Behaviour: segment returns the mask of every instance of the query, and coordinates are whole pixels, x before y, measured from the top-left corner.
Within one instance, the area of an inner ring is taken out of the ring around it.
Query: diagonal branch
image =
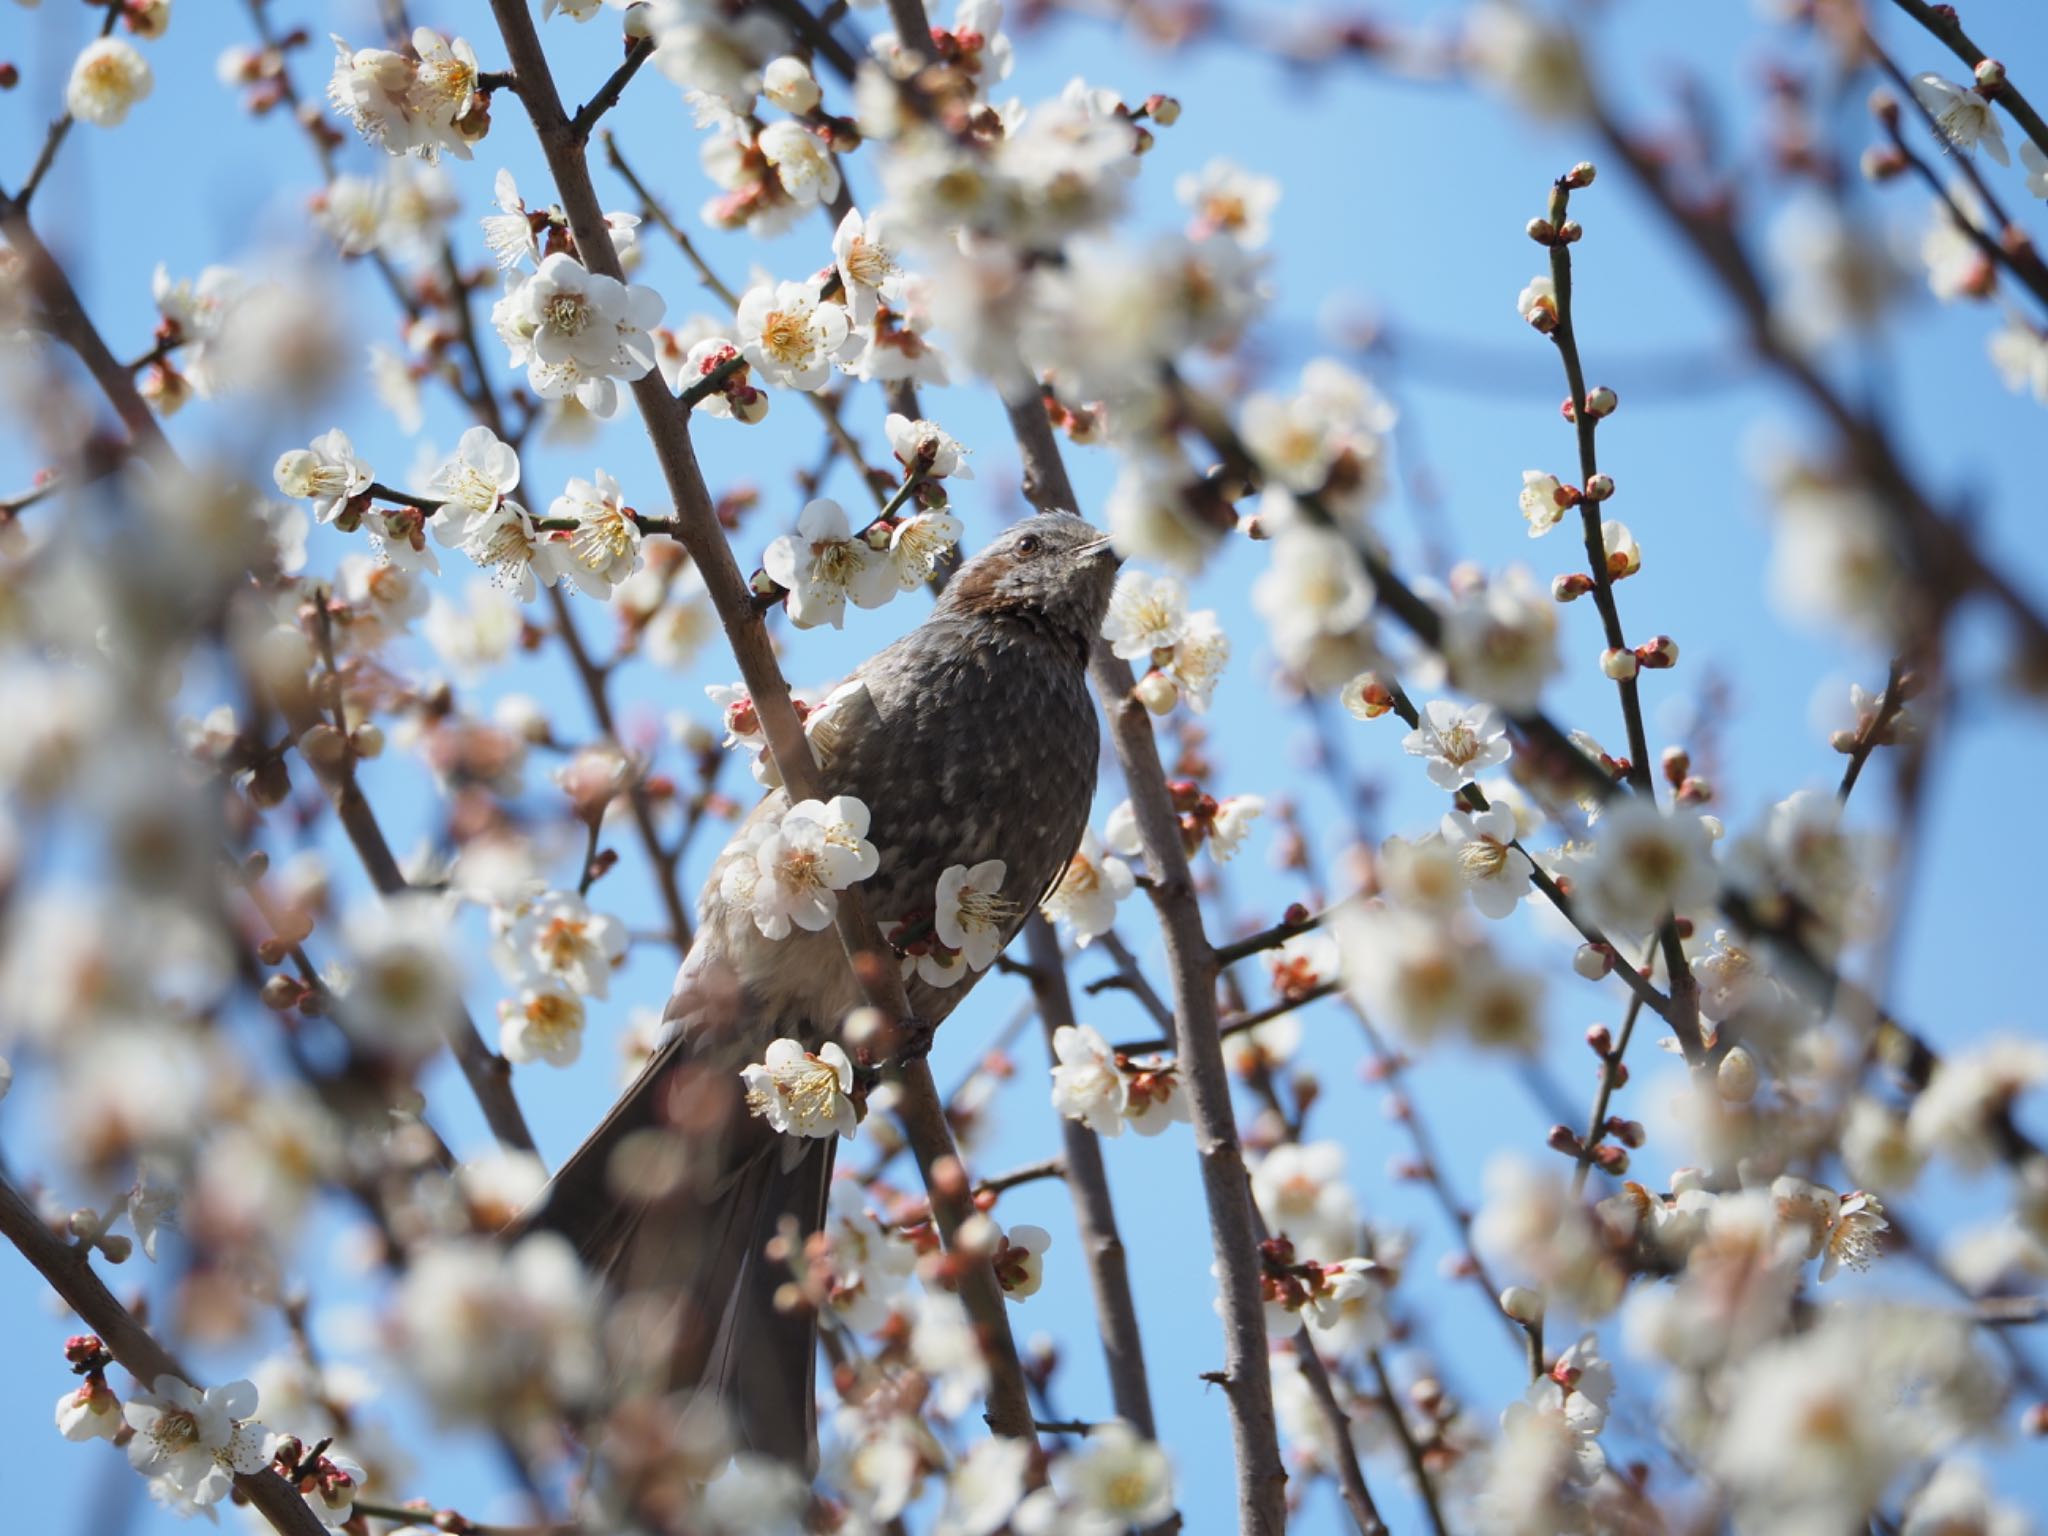
[[[760,717],[772,759],[793,799],[818,798],[822,780],[751,592],[721,529],[690,439],[688,415],[655,371],[632,383],[632,393],[675,505],[676,536],[696,563]],[[616,279],[623,273],[591,179],[584,151],[564,110],[526,0],[491,0],[524,105],[558,190],[577,248],[590,269]],[[924,1057],[895,1062],[903,1087],[902,1117],[949,1251],[972,1209],[966,1180],[958,1178],[959,1159]],[[996,1434],[1029,1440],[1033,1434],[1029,1401],[1003,1296],[986,1257],[960,1264],[960,1293],[990,1357],[989,1423]],[[894,1021],[910,1019],[899,971],[857,891],[850,888],[839,900],[837,927],[864,996]]]
[[[141,1382],[152,1385],[161,1376],[171,1376],[196,1385],[194,1378],[122,1305],[95,1272],[86,1249],[63,1242],[48,1229],[31,1206],[11,1183],[0,1177],[0,1235],[12,1243],[82,1321],[97,1334],[118,1361]],[[236,1475],[236,1488],[282,1536],[327,1536],[326,1529],[296,1490],[273,1470]]]

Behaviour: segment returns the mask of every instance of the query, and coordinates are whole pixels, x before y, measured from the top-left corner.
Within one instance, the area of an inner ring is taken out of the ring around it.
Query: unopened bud
[[[132,1240],[124,1234],[110,1234],[102,1237],[98,1243],[100,1251],[110,1263],[117,1264],[125,1263],[132,1253],[133,1247]]]
[[[1577,243],[1583,236],[1583,228],[1576,220],[1567,220],[1558,227],[1556,237],[1559,243],[1567,245]]]
[[[763,71],[763,94],[777,106],[794,115],[803,116],[818,105],[821,93],[809,67],[799,57],[783,56],[771,61]]]
[[[1624,1062],[1617,1060],[1610,1060],[1603,1065],[1603,1071],[1612,1088],[1619,1088],[1626,1085],[1629,1080],[1629,1069]]]
[[[324,723],[312,725],[299,738],[300,751],[307,761],[319,767],[334,767],[347,759],[349,749],[346,738],[335,728]]]
[[[1548,246],[1554,242],[1557,236],[1556,230],[1547,219],[1537,217],[1529,220],[1525,228],[1529,238],[1540,245]]]
[[[1615,493],[1615,484],[1611,476],[1604,473],[1596,473],[1587,480],[1583,493],[1584,499],[1593,502],[1600,502],[1611,498]]]
[[[1608,1134],[1631,1149],[1643,1147],[1646,1139],[1645,1129],[1640,1122],[1618,1117],[1609,1117],[1606,1123]]]
[[[0,62],[0,90],[12,90],[18,85],[20,78],[18,66],[11,61]]]
[[[1593,184],[1596,176],[1596,168],[1591,162],[1581,161],[1574,166],[1564,179],[1567,186],[1576,189],[1584,188]]]
[[[1702,777],[1689,775],[1677,788],[1677,799],[1684,804],[1703,804],[1711,801],[1714,794],[1712,782]],[[1714,825],[1719,825],[1713,818],[1705,818]]]
[[[1737,1046],[1729,1051],[1719,1065],[1716,1075],[1716,1088],[1724,1101],[1739,1104],[1748,1103],[1754,1098],[1758,1084],[1758,1070],[1754,1059],[1745,1047]]]
[[[1613,1038],[1608,1026],[1599,1022],[1587,1028],[1584,1037],[1587,1047],[1603,1060],[1613,1053]],[[1597,946],[1585,946],[1603,953]]]
[[[1581,572],[1560,575],[1553,580],[1552,595],[1556,602],[1569,603],[1596,590],[1596,584],[1591,576]]]
[[[1602,385],[1593,387],[1586,396],[1586,405],[1589,416],[1597,420],[1612,415],[1618,407],[1618,395],[1612,388]]]
[[[1525,1326],[1538,1326],[1543,1322],[1545,1314],[1545,1301],[1541,1293],[1529,1287],[1516,1285],[1508,1287],[1501,1292],[1499,1302],[1502,1311],[1511,1319]]]
[[[1660,635],[1635,648],[1634,654],[1637,661],[1644,669],[1659,670],[1673,668],[1679,657],[1679,647],[1674,639],[1666,635]]]
[[[87,1242],[92,1242],[99,1238],[104,1229],[104,1223],[98,1211],[90,1207],[81,1207],[72,1211],[67,1218],[67,1226],[72,1235]]]
[[[1134,687],[1134,695],[1152,715],[1164,716],[1174,708],[1178,698],[1178,691],[1173,681],[1162,672],[1156,669],[1148,672]]]
[[[1582,1151],[1579,1135],[1566,1125],[1557,1124],[1552,1126],[1546,1138],[1546,1145],[1552,1150],[1576,1156]]]
[[[1627,1151],[1620,1146],[1609,1143],[1597,1147],[1593,1154],[1593,1162],[1605,1172],[1617,1177],[1628,1172],[1630,1162]]]
[[[1986,57],[1977,63],[1974,70],[1974,80],[1979,93],[1988,98],[1994,95],[2006,82],[2006,72],[2002,63],[1995,59]]]
[[[266,979],[260,991],[261,1000],[267,1007],[280,1012],[291,1009],[297,1002],[303,985],[294,978],[281,974],[275,974]]]
[[[1163,127],[1172,127],[1180,118],[1183,109],[1177,98],[1155,93],[1147,98],[1145,104],[1146,112],[1153,122]]]
[[[1887,128],[1896,128],[1899,118],[1899,104],[1897,98],[1887,89],[1879,88],[1872,91],[1868,99],[1868,108],[1875,120]]]
[[[1869,183],[1878,184],[1895,178],[1907,170],[1909,162],[1901,149],[1891,145],[1873,145],[1864,150],[1860,159],[1861,174]]]
[[[2021,1426],[2024,1433],[2037,1437],[2048,1435],[2048,1402],[2035,1402],[2026,1410],[2021,1419]]]
[[[1623,648],[1609,648],[1602,652],[1601,669],[1608,678],[1617,681],[1626,681],[1634,678],[1638,671],[1638,654]]]
[[[385,737],[382,729],[373,723],[366,723],[352,732],[349,739],[351,748],[357,757],[368,760],[380,756],[385,746]]]
[[[1861,736],[1858,731],[1849,729],[1840,729],[1833,732],[1829,738],[1830,748],[1843,755],[1853,754],[1861,744]]]
[[[1675,788],[1684,782],[1690,771],[1690,760],[1688,752],[1683,747],[1673,746],[1665,748],[1660,759],[1661,769],[1668,784]]]

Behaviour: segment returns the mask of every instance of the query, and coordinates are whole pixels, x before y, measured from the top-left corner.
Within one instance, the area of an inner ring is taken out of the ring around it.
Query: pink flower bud
[[[1586,500],[1594,502],[1604,501],[1615,495],[1615,484],[1611,476],[1604,473],[1597,473],[1587,480],[1583,494]],[[1591,411],[1590,400],[1587,408]]]
[[[1581,189],[1592,185],[1596,176],[1596,168],[1591,162],[1581,161],[1574,166],[1564,179],[1565,185],[1574,189]]]
[[[1569,603],[1596,590],[1594,579],[1585,573],[1568,573],[1554,578],[1551,591],[1553,599],[1561,603]]]
[[[1557,229],[1557,239],[1560,244],[1570,245],[1578,242],[1583,236],[1583,228],[1576,220],[1567,220]]]
[[[1546,1138],[1546,1145],[1553,1150],[1575,1156],[1583,1150],[1579,1136],[1569,1126],[1557,1124],[1552,1126]]]
[[[1146,113],[1158,126],[1171,127],[1179,120],[1183,108],[1176,98],[1161,94],[1152,94],[1145,102]]]
[[[1589,415],[1597,420],[1612,415],[1618,406],[1618,396],[1612,388],[1602,385],[1593,387],[1587,394],[1586,404]]]
[[[1666,635],[1660,635],[1635,648],[1634,655],[1638,663],[1644,668],[1654,670],[1668,669],[1675,666],[1679,656],[1679,647],[1674,639]]]
[[[1613,1037],[1607,1025],[1596,1023],[1587,1029],[1584,1037],[1587,1045],[1596,1055],[1604,1060],[1613,1053]],[[1584,946],[1593,949],[1597,953],[1605,954],[1599,946]]]
[[[1609,1175],[1620,1176],[1628,1171],[1630,1161],[1626,1149],[1610,1143],[1602,1145],[1595,1149],[1593,1156],[1593,1162]]]
[[[1634,678],[1638,670],[1638,653],[1621,648],[1609,648],[1602,652],[1601,669],[1608,678],[1617,681],[1625,681]]]
[[[1690,772],[1690,758],[1686,750],[1678,746],[1666,747],[1661,755],[1660,764],[1666,782],[1675,788],[1682,784]]]

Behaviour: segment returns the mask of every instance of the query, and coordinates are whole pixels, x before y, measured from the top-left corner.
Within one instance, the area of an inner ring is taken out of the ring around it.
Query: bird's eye
[[[1017,540],[1014,551],[1020,556],[1027,557],[1033,556],[1040,552],[1042,546],[1039,538],[1034,535],[1026,535]]]

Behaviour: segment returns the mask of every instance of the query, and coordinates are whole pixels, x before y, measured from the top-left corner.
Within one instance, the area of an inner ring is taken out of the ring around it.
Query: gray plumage
[[[551,1184],[528,1223],[568,1234],[622,1295],[650,1297],[669,1309],[662,1348],[642,1351],[649,1386],[715,1392],[741,1445],[806,1465],[814,1455],[814,1322],[807,1312],[778,1313],[772,1297],[790,1272],[761,1253],[791,1217],[800,1236],[822,1226],[835,1142],[781,1139],[745,1111],[737,1072],[780,1036],[815,1048],[861,1000],[834,928],[765,939],[748,909],[728,907],[720,888],[729,861],[747,857],[751,827],[779,820],[791,801],[780,788],[767,794],[718,858],[699,898],[699,928],[667,1010],[669,1037],[655,1058]],[[938,880],[949,866],[1004,860],[1005,944],[1066,867],[1085,829],[1096,781],[1098,731],[1085,677],[1086,656],[1106,613],[1117,561],[1099,532],[1077,517],[1054,512],[1019,523],[954,575],[925,623],[857,668],[808,726],[827,794],[853,796],[868,806],[879,868],[858,887],[886,937],[900,922],[928,933]],[[962,1003],[978,974],[945,988],[909,981],[912,1014],[935,1026]]]

